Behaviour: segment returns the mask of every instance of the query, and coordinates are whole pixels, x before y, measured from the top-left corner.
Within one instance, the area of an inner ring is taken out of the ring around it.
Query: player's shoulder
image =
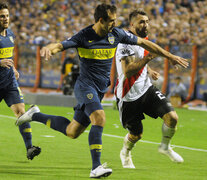
[[[14,34],[12,30],[11,29],[7,29],[7,36],[14,36]]]
[[[133,36],[133,32],[132,34],[131,32],[124,29],[123,29],[116,27],[115,27],[112,32],[120,34],[129,36]]]
[[[94,31],[92,27],[94,25],[90,25],[86,27],[79,31],[80,34],[89,34],[93,32]]]
[[[119,35],[123,35],[125,33],[123,29],[116,27],[114,27],[112,31],[112,33],[118,36]]]

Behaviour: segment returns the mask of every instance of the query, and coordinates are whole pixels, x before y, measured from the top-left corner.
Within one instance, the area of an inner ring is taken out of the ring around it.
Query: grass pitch
[[[123,142],[123,138],[127,131],[122,128],[119,120],[118,111],[109,108],[105,108],[107,122],[104,131],[103,140],[102,163],[108,162],[108,166],[113,169],[113,174],[106,179],[113,180],[202,180],[207,180],[207,113],[199,111],[191,111],[184,109],[176,109],[180,118],[177,132],[174,137],[171,144],[178,145],[173,149],[183,157],[185,162],[182,164],[177,164],[172,162],[166,157],[157,153],[158,144],[161,139],[161,131],[162,119],[155,120],[148,117],[143,121],[144,127],[144,133],[142,141],[138,142],[136,146],[132,151],[133,159],[136,169],[123,169],[119,157],[119,153]],[[30,162],[26,157],[26,152],[22,138],[19,133],[18,128],[14,125],[15,119],[10,109],[2,102],[0,105],[0,180],[36,180],[73,180],[90,179],[89,176],[91,165],[90,151],[88,145],[88,132],[83,133],[78,139],[73,140],[65,136],[60,133],[50,129],[44,125],[37,123],[31,123],[33,134],[33,144],[42,148],[41,154]],[[73,115],[73,108],[45,106],[39,106],[42,112],[50,114],[61,115],[72,119]]]

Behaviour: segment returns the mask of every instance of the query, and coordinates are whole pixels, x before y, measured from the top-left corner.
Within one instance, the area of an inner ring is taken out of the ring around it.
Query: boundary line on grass
[[[203,149],[194,148],[183,146],[176,145],[172,145],[170,146],[179,148],[186,149],[194,151],[207,152],[207,150]],[[124,137],[116,135],[106,134],[104,133],[101,135],[115,138],[123,139]],[[144,140],[138,140],[143,143],[154,144],[159,145],[160,143],[150,141]],[[16,120],[16,118],[11,116],[4,115],[0,115],[0,117],[14,119]],[[87,130],[84,132],[89,133],[89,131]]]
[[[181,149],[186,149],[190,150],[195,151],[207,152],[207,150],[203,149],[194,148],[183,146],[175,145],[171,145],[172,147],[183,148]],[[102,133],[104,134],[101,135],[111,137],[122,139],[125,137],[114,135]],[[141,142],[150,144],[154,144],[159,145],[160,143],[150,141],[144,140],[138,140]],[[89,132],[87,129],[85,132],[89,133]]]
[[[0,115],[0,117],[6,118],[15,119],[16,121],[17,118],[12,116],[2,115]]]

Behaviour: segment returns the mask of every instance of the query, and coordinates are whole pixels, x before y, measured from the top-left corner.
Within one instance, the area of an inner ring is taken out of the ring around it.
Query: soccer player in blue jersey
[[[25,113],[25,107],[23,97],[23,95],[22,95],[16,79],[20,78],[19,77],[19,74],[13,65],[13,59],[12,61],[13,56],[14,42],[14,35],[12,31],[8,29],[10,17],[9,19],[9,13],[8,6],[5,2],[0,2],[0,103],[3,99],[4,100],[14,113],[16,117],[18,117]],[[27,158],[31,160],[41,152],[40,148],[32,145],[32,141],[31,128],[29,123],[26,123],[19,126],[19,130],[23,138],[27,151]]]
[[[106,167],[106,163],[102,164],[100,160],[102,147],[102,134],[105,123],[105,114],[102,106],[101,101],[110,83],[110,71],[112,62],[118,43],[122,43],[135,45],[139,45],[152,52],[161,56],[167,57],[174,65],[178,64],[184,67],[188,66],[187,60],[171,54],[152,42],[139,38],[133,35],[128,34],[123,30],[115,27],[116,13],[116,9],[115,5],[101,4],[96,7],[94,15],[95,20],[95,24],[88,26],[72,37],[60,43],[49,44],[41,49],[41,55],[48,61],[52,55],[69,48],[77,48],[80,59],[80,74],[76,82],[74,89],[75,96],[79,104],[74,108],[75,112],[74,117],[72,121],[60,116],[42,114],[37,106],[33,106],[23,115],[17,119],[16,125],[19,125],[25,122],[34,121],[38,121],[48,125],[52,128],[72,138],[77,138],[87,127],[91,123],[91,128],[88,137],[92,160],[92,169],[89,176],[92,178],[106,177],[112,173],[112,169]]]

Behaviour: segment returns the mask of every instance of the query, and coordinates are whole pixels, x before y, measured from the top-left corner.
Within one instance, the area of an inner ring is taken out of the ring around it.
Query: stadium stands
[[[25,86],[34,86],[36,75],[36,50],[37,44],[41,46],[48,43],[64,40],[88,25],[94,23],[93,12],[96,5],[101,2],[105,2],[114,3],[118,8],[117,25],[124,28],[128,27],[128,15],[131,10],[135,8],[143,8],[148,14],[150,18],[150,27],[149,39],[161,45],[168,46],[170,51],[183,57],[192,59],[194,55],[192,53],[193,46],[197,46],[198,50],[197,65],[196,70],[197,74],[194,80],[197,83],[193,86],[194,90],[191,95],[202,100],[203,94],[207,92],[206,73],[207,66],[206,59],[206,48],[204,45],[207,41],[207,1],[189,0],[177,0],[173,1],[169,0],[107,0],[103,1],[83,0],[36,0],[25,1],[15,0],[9,0],[11,11],[11,28],[14,32],[16,36],[16,41],[18,45],[18,69],[21,75],[20,81],[20,85]],[[61,55],[57,55],[49,62],[42,61],[41,71],[40,69],[41,78],[36,86],[46,88],[56,88],[60,87],[59,78],[60,80]],[[192,73],[191,69],[176,71],[171,67],[169,67],[168,76],[168,86],[166,92],[170,90],[172,78],[181,75],[187,87],[189,87],[192,80]],[[152,66],[164,77],[164,68],[162,59],[158,59]],[[158,86],[162,85],[162,80]]]

